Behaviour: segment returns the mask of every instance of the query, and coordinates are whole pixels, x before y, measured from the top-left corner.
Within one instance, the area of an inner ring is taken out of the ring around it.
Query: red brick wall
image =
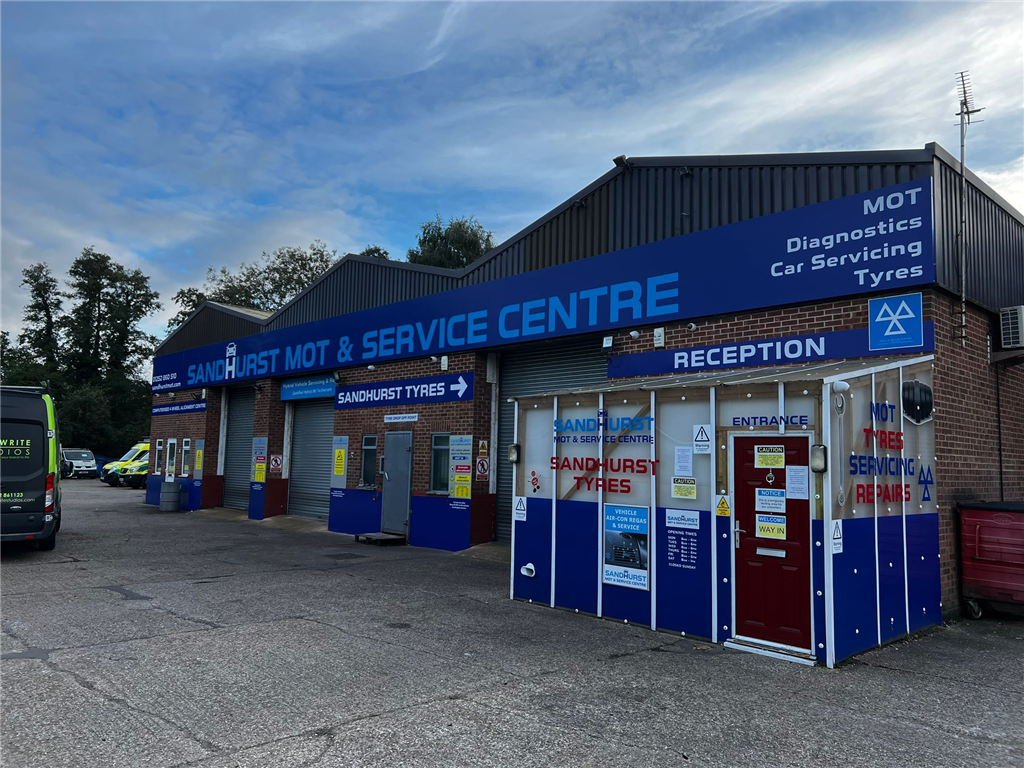
[[[219,440],[221,401],[221,388],[207,388],[207,408],[206,412],[152,416],[151,420],[150,437],[151,453],[150,474],[156,474],[156,440],[164,439],[164,452],[161,463],[166,463],[166,444],[168,439],[178,439],[178,455],[176,472],[180,474],[181,468],[181,451],[183,438],[189,438],[193,441],[190,463],[194,467],[195,457],[195,441],[201,439],[205,440],[204,458],[204,476],[215,475]],[[202,389],[176,391],[173,398],[164,393],[154,396],[152,402],[154,406],[193,401],[201,395]],[[160,465],[159,472],[163,473],[164,467]]]
[[[378,458],[384,454],[386,431],[413,431],[413,464],[412,493],[426,493],[430,490],[431,452],[431,437],[433,433],[472,434],[474,458],[480,439],[490,441],[491,385],[486,382],[486,353],[470,352],[450,355],[448,373],[474,372],[474,396],[473,401],[406,405],[392,405],[369,408],[338,410],[335,415],[335,434],[349,436],[349,458],[346,473],[346,484],[351,489],[358,485],[362,469],[362,436],[375,433],[378,437]],[[415,360],[378,364],[373,372],[363,368],[348,368],[343,371],[341,386],[430,376],[442,373],[439,362],[432,362],[428,357]],[[384,415],[416,412],[420,418],[416,422],[384,424]],[[472,490],[474,497],[489,492],[488,482],[478,482],[474,479]]]
[[[1024,385],[1024,366],[1008,367],[989,364],[989,351],[999,351],[998,317],[968,304],[966,348],[961,343],[959,298],[935,289],[928,297],[926,313],[934,319],[936,328],[935,401],[935,434],[938,459],[935,478],[939,504],[941,547],[943,555],[942,578],[944,611],[949,616],[959,611],[959,550],[954,509],[956,502],[968,500],[999,501],[1024,501]],[[1000,425],[1002,433],[1002,495],[1000,487]],[[1001,414],[997,407],[996,378],[998,374]]]

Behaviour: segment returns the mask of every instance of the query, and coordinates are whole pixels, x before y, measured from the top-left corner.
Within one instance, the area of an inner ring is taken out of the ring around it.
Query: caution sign
[[[672,477],[672,498],[677,499],[697,499],[696,479],[691,477]]]
[[[755,467],[768,469],[781,468],[785,468],[785,447],[780,445],[759,445],[755,447]]]
[[[731,513],[731,509],[728,495],[719,495],[717,498],[715,510],[717,516],[724,516],[728,517]]]
[[[837,520],[832,523],[831,549],[833,554],[843,554],[843,531],[842,520]]]
[[[514,521],[525,521],[527,518],[527,514],[526,497],[522,496],[514,496],[513,501],[513,517]]]
[[[341,476],[345,475],[346,455],[346,450],[338,448],[334,453],[334,475]]]
[[[780,540],[786,540],[786,517],[777,515],[756,514],[756,537]]]
[[[270,455],[270,472],[281,472],[283,467],[283,455]]]
[[[198,448],[195,452],[195,470],[202,470],[203,466],[203,455],[204,451],[202,448]]]
[[[698,424],[693,426],[693,451],[694,455],[710,455],[712,451],[711,438],[711,433],[712,429],[711,424]]]
[[[478,447],[478,456],[483,457],[488,457],[488,441],[484,440],[480,440]]]
[[[476,481],[489,481],[489,458],[485,455],[480,455],[476,461]]]

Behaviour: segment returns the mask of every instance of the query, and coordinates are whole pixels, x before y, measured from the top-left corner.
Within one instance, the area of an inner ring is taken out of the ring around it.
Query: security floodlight
[[[634,330],[629,333],[630,338],[634,339],[634,340],[639,338],[640,337],[640,333],[638,331]]]
[[[374,365],[373,366],[372,364],[367,366],[367,370],[368,370],[372,371],[376,369]]]

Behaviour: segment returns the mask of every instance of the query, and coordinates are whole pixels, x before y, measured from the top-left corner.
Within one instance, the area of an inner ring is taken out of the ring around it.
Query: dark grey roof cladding
[[[252,315],[250,310],[245,310],[213,302],[204,302],[156,348],[155,355],[169,354],[222,341],[238,338],[260,332],[266,320]]]
[[[672,237],[918,179],[935,177],[938,280],[944,287],[959,292],[959,258],[956,243],[959,203],[956,187],[960,164],[945,150],[934,142],[920,149],[776,154],[628,158],[626,167],[615,167],[463,270],[447,270],[353,255],[346,256],[306,290],[264,322],[267,329],[276,329],[487,281]],[[991,309],[1024,302],[1024,217],[969,170],[968,298]]]

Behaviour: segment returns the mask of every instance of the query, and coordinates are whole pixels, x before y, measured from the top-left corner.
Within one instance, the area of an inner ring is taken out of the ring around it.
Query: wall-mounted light
[[[431,356],[430,358],[431,362],[437,362],[439,358],[436,356]]]
[[[441,366],[440,366],[442,371],[447,371],[449,368],[449,358],[447,355],[443,355],[440,360]]]
[[[341,385],[343,376],[343,372],[340,370],[334,370],[333,373],[333,378],[336,385]]]
[[[373,364],[367,366],[367,370],[374,371],[372,370],[376,370],[376,368]]]
[[[613,345],[614,337],[610,335],[603,337],[602,345],[602,349],[611,349]]]
[[[827,470],[827,446],[820,444],[815,444],[811,446],[809,463],[811,471],[815,473],[825,473]]]
[[[640,335],[639,331],[634,330],[629,332],[629,334],[630,338],[635,340],[639,338],[641,336]]]
[[[632,165],[625,155],[621,155],[613,158],[613,164],[617,167],[627,169],[627,170],[632,168]]]
[[[510,444],[508,447],[508,461],[512,464],[518,464],[520,460],[520,444]]]
[[[832,384],[832,388],[834,392],[843,393],[849,391],[850,386],[849,382],[843,381],[837,381]]]
[[[262,392],[262,386],[258,383],[253,385],[253,390],[258,393],[258,392]]]
[[[663,348],[665,345],[665,327],[656,327],[653,332],[653,343],[655,348]]]
[[[207,391],[204,387],[201,391],[201,399],[206,399],[207,397]]]

